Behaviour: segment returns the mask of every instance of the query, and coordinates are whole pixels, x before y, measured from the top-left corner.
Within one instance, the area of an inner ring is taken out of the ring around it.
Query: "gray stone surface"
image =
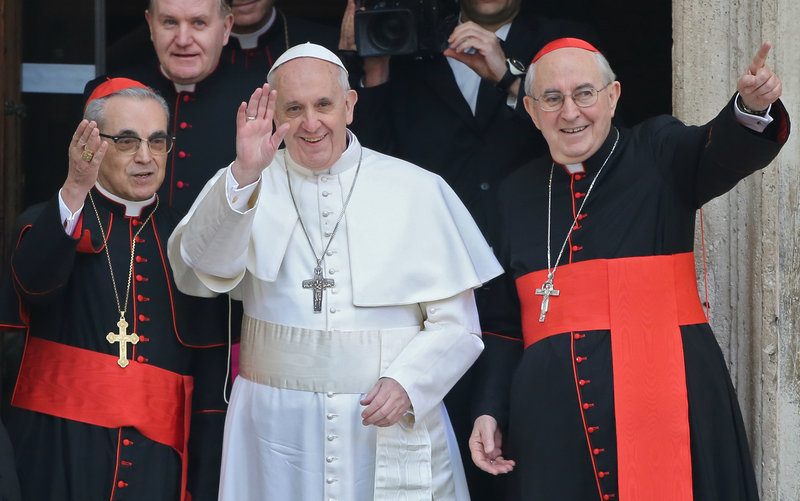
[[[728,362],[745,419],[763,501],[800,501],[800,284],[800,144],[796,132],[771,166],[745,180],[728,194],[711,202],[703,209],[703,235],[698,221],[696,260],[702,298],[707,278],[711,322]],[[796,0],[686,0],[673,2],[673,112],[686,123],[703,123],[713,117],[735,91],[737,80],[764,39],[774,43],[767,63],[779,74],[784,84],[783,101],[796,123],[800,120],[800,32],[795,24],[800,17],[800,3]],[[704,240],[707,272],[704,279],[702,248]]]

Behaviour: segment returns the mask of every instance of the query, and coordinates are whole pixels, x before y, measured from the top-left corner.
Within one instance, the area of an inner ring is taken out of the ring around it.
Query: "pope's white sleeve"
[[[414,414],[418,420],[437,406],[452,387],[475,361],[483,349],[480,326],[473,291],[470,289],[450,298],[421,304],[425,318],[423,328],[402,350],[381,376],[392,378],[399,382],[406,391],[411,401]]]
[[[244,277],[253,219],[255,214],[255,204],[256,190],[248,210],[242,212],[233,207],[229,195],[227,168],[217,173],[202,191],[190,210],[170,237],[169,250],[169,257],[179,289],[190,294],[199,294],[186,272],[197,277],[204,287],[215,293],[227,292],[233,289]]]

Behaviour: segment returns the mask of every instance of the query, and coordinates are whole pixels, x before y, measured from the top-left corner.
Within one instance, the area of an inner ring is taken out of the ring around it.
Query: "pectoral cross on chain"
[[[541,307],[541,311],[539,319],[539,322],[544,322],[547,313],[549,309],[549,304],[550,296],[559,296],[561,291],[554,289],[553,284],[552,277],[549,277],[543,284],[541,288],[535,290],[535,294],[543,296]]]
[[[139,342],[139,337],[136,333],[126,334],[126,330],[129,325],[122,315],[117,323],[119,331],[118,333],[109,332],[106,338],[110,344],[117,342],[119,343],[119,356],[118,365],[124,369],[129,363],[127,356],[127,343],[136,344]]]
[[[314,313],[321,313],[322,295],[323,290],[334,286],[335,282],[333,279],[325,278],[322,275],[322,270],[320,266],[314,268],[314,275],[312,279],[304,280],[301,287],[313,290],[313,309]]]

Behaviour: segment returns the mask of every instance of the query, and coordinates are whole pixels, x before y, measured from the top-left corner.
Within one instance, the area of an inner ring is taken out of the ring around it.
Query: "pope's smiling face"
[[[345,90],[340,82],[341,68],[327,61],[310,57],[300,57],[291,60],[276,68],[273,75],[274,87],[277,92],[275,119],[277,126],[287,122],[291,125],[284,139],[287,150],[293,160],[302,166],[314,170],[323,170],[329,168],[339,159],[346,148],[346,126],[352,122],[354,106],[358,97],[354,90]]]
[[[599,150],[609,132],[620,92],[620,82],[605,82],[601,68],[594,53],[583,49],[575,48],[561,48],[546,54],[537,61],[534,67],[533,95],[540,99],[543,94],[550,92],[558,92],[565,96],[562,107],[555,111],[543,111],[529,95],[524,98],[524,104],[535,125],[542,133],[548,144],[552,159],[561,164],[574,164],[583,162]],[[582,108],[577,106],[571,97],[575,90],[588,86],[601,90],[598,94],[597,102],[590,106]]]

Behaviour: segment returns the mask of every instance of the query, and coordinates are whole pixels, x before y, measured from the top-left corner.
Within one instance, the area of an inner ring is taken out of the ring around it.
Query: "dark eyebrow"
[[[138,134],[134,131],[129,129],[125,129],[117,133],[118,136],[131,136],[138,137]]]

